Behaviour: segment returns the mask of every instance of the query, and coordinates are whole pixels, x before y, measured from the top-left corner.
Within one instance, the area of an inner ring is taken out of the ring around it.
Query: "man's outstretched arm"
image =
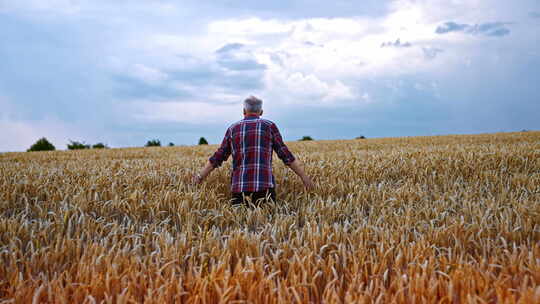
[[[218,149],[210,159],[200,173],[194,174],[192,178],[192,182],[196,184],[200,184],[214,169],[220,166],[223,162],[227,160],[231,153],[230,140],[230,130],[228,129],[225,135],[221,145]]]
[[[307,190],[312,190],[316,187],[314,184],[304,171],[301,166],[301,162],[295,158],[283,141],[279,130],[274,123],[272,126],[273,139],[272,137],[272,146],[273,150],[277,153],[278,157],[298,175],[301,179],[304,185]]]
[[[192,180],[194,184],[199,184],[215,169],[213,164],[209,161],[208,161],[205,167],[204,167],[200,173],[194,175]]]
[[[309,177],[304,171],[301,166],[301,162],[297,159],[296,159],[291,163],[287,165],[301,178],[301,179],[306,189],[312,191],[315,187],[315,185]]]

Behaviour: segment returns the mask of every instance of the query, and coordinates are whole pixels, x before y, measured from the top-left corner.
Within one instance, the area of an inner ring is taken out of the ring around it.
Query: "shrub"
[[[366,139],[366,137],[362,135],[357,137],[355,138],[357,139]]]
[[[298,141],[312,141],[313,139],[312,137],[308,136],[304,136]]]
[[[71,150],[90,149],[90,145],[83,143],[85,142],[71,141],[70,139],[70,144],[67,144],[67,148],[70,150]]]
[[[161,142],[157,139],[155,139],[147,141],[146,145],[144,146],[149,147],[159,147],[161,146]]]
[[[197,144],[202,145],[208,145],[208,141],[203,137],[202,136],[199,140],[199,143]]]
[[[34,143],[27,151],[27,152],[36,151],[53,151],[55,150],[55,146],[51,143],[44,137]]]
[[[97,143],[91,146],[93,147],[91,148],[96,149],[105,149],[109,148],[108,146],[102,143]]]
[[[171,142],[167,145],[170,147],[176,146],[175,145],[175,144]]]

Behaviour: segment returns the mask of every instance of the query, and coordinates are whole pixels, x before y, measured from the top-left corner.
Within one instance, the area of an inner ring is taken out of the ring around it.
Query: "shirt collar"
[[[261,115],[254,114],[250,114],[252,113],[245,115],[244,120],[258,119],[260,116]]]

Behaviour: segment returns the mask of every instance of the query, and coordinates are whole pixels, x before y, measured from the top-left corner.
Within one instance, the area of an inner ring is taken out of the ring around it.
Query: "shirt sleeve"
[[[229,128],[226,132],[223,140],[220,147],[218,149],[209,160],[209,162],[214,166],[212,167],[217,168],[221,166],[223,162],[227,160],[231,153],[231,137],[230,130]]]
[[[272,136],[272,146],[273,150],[277,153],[278,157],[287,165],[292,164],[290,163],[294,162],[295,158],[288,148],[284,143],[281,135],[279,131],[279,130],[275,124],[271,124]]]

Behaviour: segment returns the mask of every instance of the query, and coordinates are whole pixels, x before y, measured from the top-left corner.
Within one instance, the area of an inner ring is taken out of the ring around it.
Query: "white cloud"
[[[290,73],[285,70],[279,70],[268,73],[266,81],[267,90],[274,91],[283,97],[288,94],[288,98],[279,98],[282,100],[293,100],[297,103],[304,101],[318,101],[323,104],[352,99],[354,96],[351,89],[339,80],[335,80],[332,82],[327,82],[323,81],[313,74],[304,74],[300,72],[294,72]]]
[[[424,1],[398,0],[390,3],[390,12],[385,16],[373,18],[369,17],[334,18],[309,18],[297,20],[283,20],[252,18],[219,20],[209,25],[208,35],[215,41],[241,42],[249,45],[251,52],[256,59],[269,67],[266,73],[267,90],[284,90],[288,93],[320,98],[322,103],[333,101],[337,103],[344,97],[361,99],[362,94],[346,88],[350,80],[360,81],[377,77],[399,77],[424,73],[440,73],[445,71],[444,67],[453,67],[462,62],[465,56],[470,56],[471,46],[480,47],[480,40],[465,36],[451,35],[442,37],[434,32],[440,24],[449,20],[479,21],[478,11],[472,8],[490,10],[490,5],[477,1]],[[381,49],[381,43],[399,40],[410,47]],[[452,48],[452,52],[445,52],[445,48]],[[495,18],[498,14],[487,14]]]
[[[380,49],[381,43],[391,40],[401,39],[422,44],[436,37],[434,33],[435,24],[424,24],[420,22],[423,12],[419,7],[413,7],[397,11],[385,17],[379,18],[318,18],[289,21],[267,20],[255,18],[219,21],[214,22],[209,25],[208,35],[217,38],[208,40],[235,42],[241,42],[250,48],[250,52],[259,63],[265,64],[268,68],[265,73],[266,94],[275,96],[292,95],[296,103],[307,102],[311,104],[318,103],[322,105],[333,104],[337,105],[347,100],[368,101],[369,92],[357,92],[345,84],[351,80],[359,80],[370,77],[391,76],[420,72],[423,68],[428,68],[423,51],[420,47]]]
[[[293,29],[290,23],[274,20],[262,20],[258,18],[248,18],[246,19],[240,19],[220,20],[210,23],[208,27],[209,33],[217,35],[226,35],[229,37],[237,36],[241,37],[250,36],[258,36],[272,34],[284,34],[291,31]]]

